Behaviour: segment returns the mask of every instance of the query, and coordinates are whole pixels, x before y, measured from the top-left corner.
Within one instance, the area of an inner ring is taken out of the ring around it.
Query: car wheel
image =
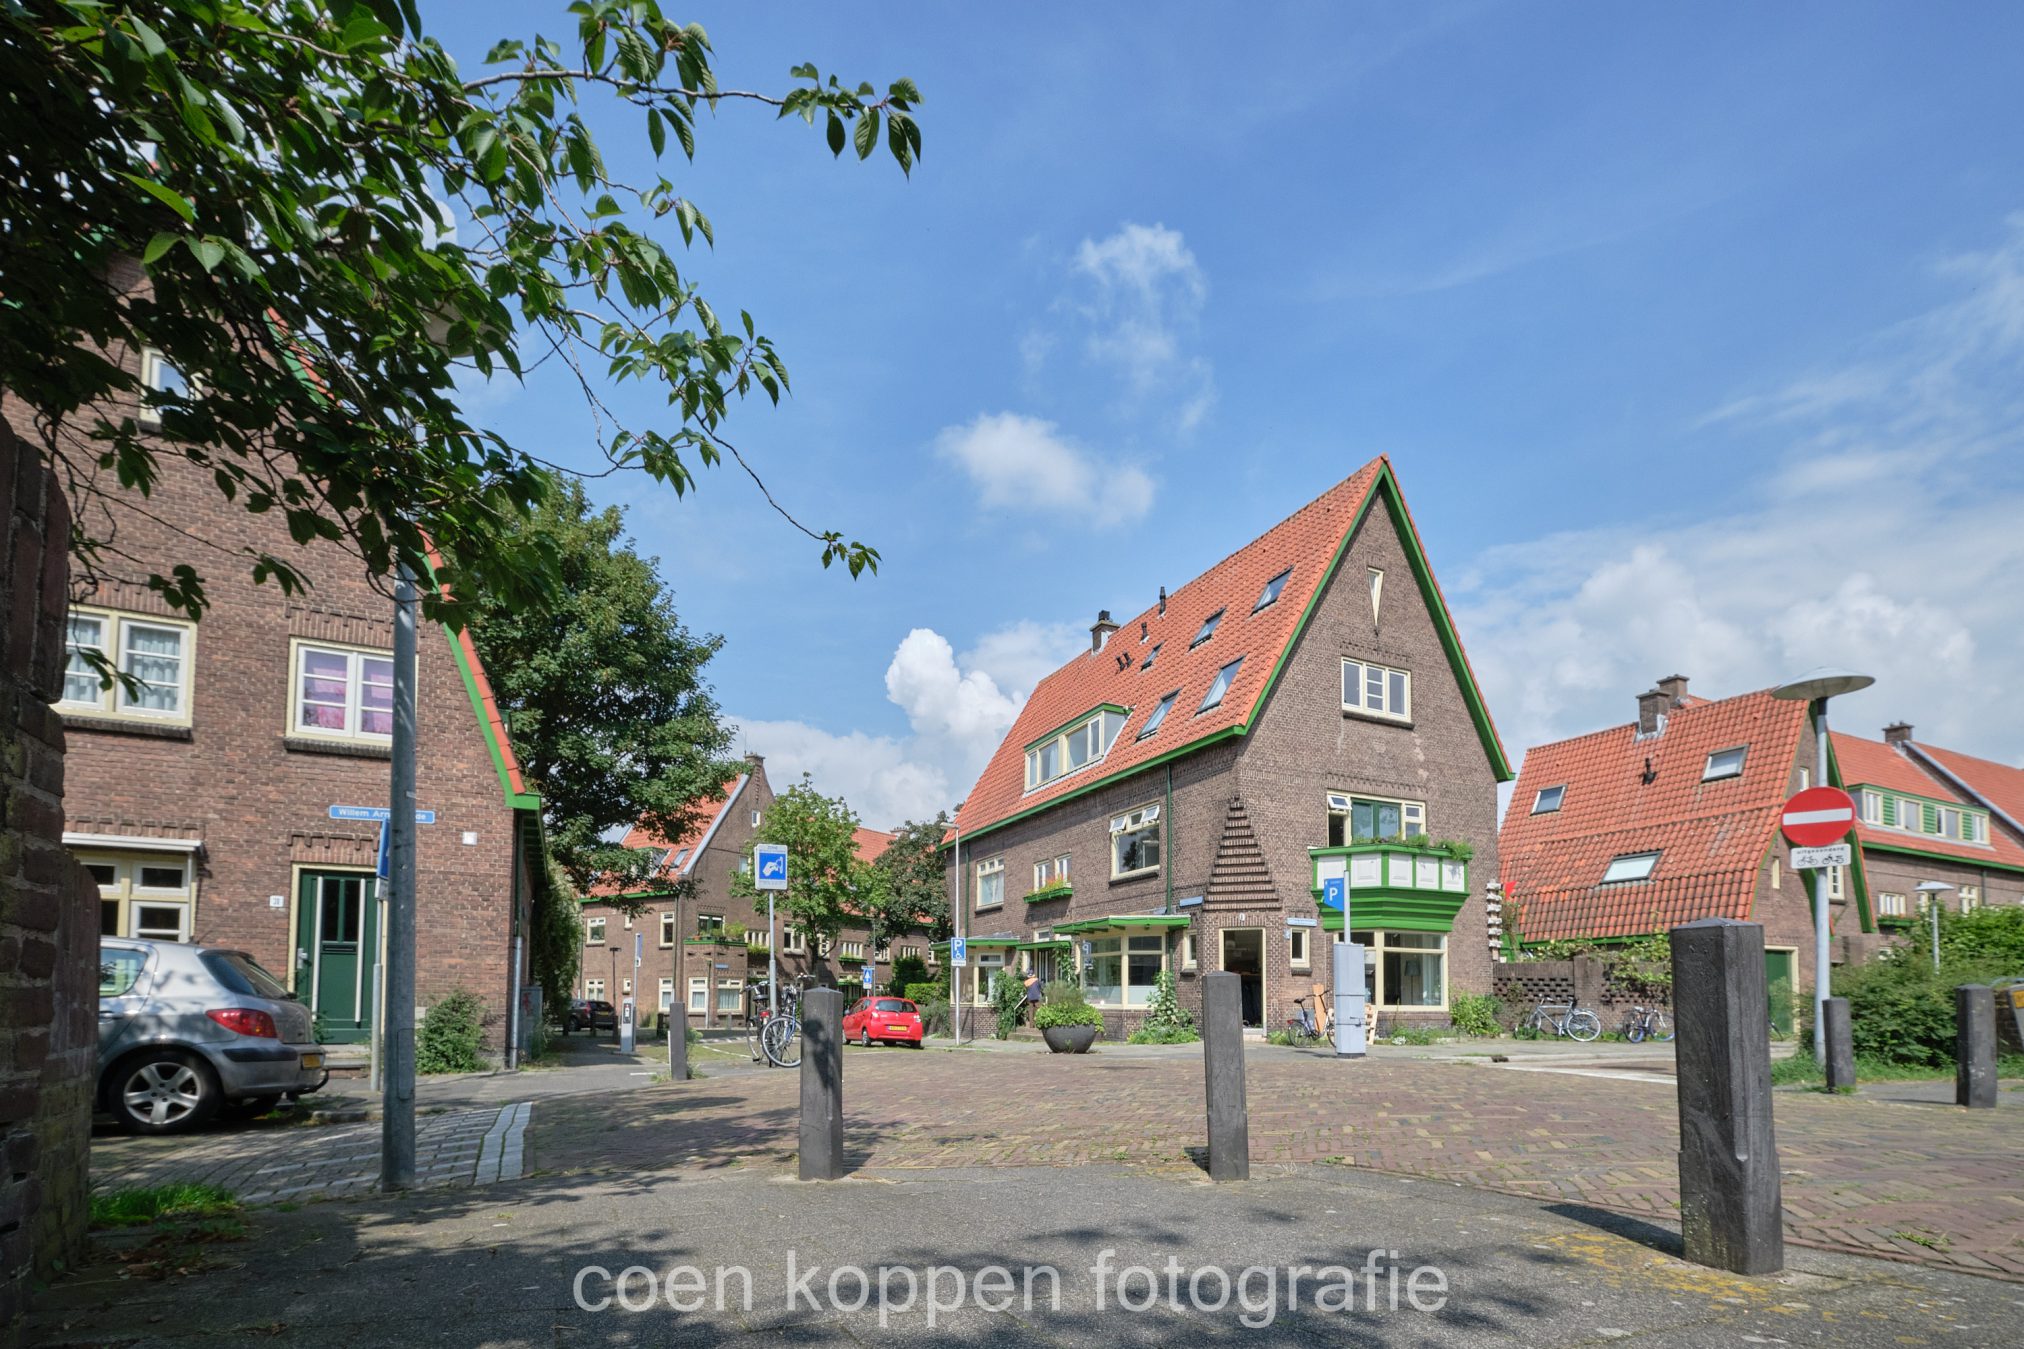
[[[176,1050],[163,1050],[133,1058],[122,1065],[108,1095],[112,1112],[123,1129],[134,1133],[160,1135],[180,1133],[200,1126],[218,1110],[221,1092],[209,1067],[193,1056]]]
[[[861,1043],[862,1047],[867,1049],[872,1046],[872,1041],[868,1029],[861,1031]]]
[[[241,1120],[252,1120],[267,1114],[277,1106],[281,1099],[279,1095],[261,1095],[223,1103],[219,1110],[223,1117]]]

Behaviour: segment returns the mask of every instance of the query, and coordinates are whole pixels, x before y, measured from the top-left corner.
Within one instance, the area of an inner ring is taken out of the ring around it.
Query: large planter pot
[[[1087,1025],[1051,1026],[1042,1030],[1043,1039],[1053,1053],[1087,1053],[1094,1041],[1099,1027]]]

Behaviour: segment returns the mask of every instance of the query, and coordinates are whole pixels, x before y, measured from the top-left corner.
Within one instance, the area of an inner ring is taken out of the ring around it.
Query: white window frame
[[[782,952],[789,954],[805,954],[808,948],[806,934],[796,926],[789,924],[782,927]]]
[[[1049,784],[1102,762],[1116,742],[1131,713],[1106,706],[1097,708],[1071,725],[1027,747],[1025,752],[1026,790],[1030,791]],[[1049,750],[1055,755],[1055,772],[1045,773],[1043,764]],[[1073,762],[1073,754],[1079,751],[1083,756],[1079,762]]]
[[[194,382],[177,370],[157,348],[143,347],[140,358],[140,378],[144,389],[160,392],[169,392],[169,386],[163,375],[163,371],[174,371],[184,384],[186,391],[194,388]],[[159,409],[149,405],[143,400],[136,413],[136,418],[140,425],[152,429],[159,429],[162,423]]]
[[[843,940],[838,942],[838,949],[837,953],[839,960],[848,959],[861,963],[865,961],[865,944],[861,941]]]
[[[658,944],[661,949],[672,949],[676,944],[677,933],[676,928],[677,914],[673,911],[663,911],[659,916],[659,933]]]
[[[1288,928],[1287,933],[1289,970],[1306,971],[1311,969],[1311,932],[1305,928]]]
[[[690,976],[688,983],[686,1011],[691,1014],[707,1016],[709,1003],[709,980],[707,976]]]
[[[1058,886],[1070,884],[1071,854],[1061,854],[1040,860],[1033,865],[1033,890],[1037,892]]]
[[[1161,807],[1158,803],[1150,803],[1113,817],[1110,826],[1110,873],[1113,880],[1131,879],[1157,874],[1164,859]],[[1152,834],[1155,860],[1149,865],[1130,870],[1120,870],[1122,840],[1128,836],[1147,832]]]
[[[1003,854],[977,861],[974,865],[972,892],[975,910],[980,911],[1002,907],[1004,900],[1005,859]],[[986,900],[987,881],[995,882],[990,888],[994,897]]]
[[[605,1001],[605,980],[601,978],[586,977],[584,984],[584,997],[586,1001]]]
[[[1882,793],[1869,789],[1863,789],[1860,794],[1860,803],[1861,817],[1864,823],[1878,826],[1882,826]]]
[[[1749,745],[1745,744],[1727,747],[1709,753],[1704,763],[1702,782],[1726,780],[1739,777],[1743,774],[1746,764]],[[1729,761],[1734,755],[1732,767]]]
[[[608,919],[603,916],[585,919],[585,946],[602,945],[606,943]]]
[[[1412,717],[1412,672],[1345,655],[1342,659],[1342,710],[1346,713],[1388,721],[1409,722]],[[1384,677],[1380,686],[1381,701],[1374,705],[1369,701],[1369,673],[1379,671]],[[1394,694],[1393,675],[1401,681],[1396,691],[1403,706],[1396,708],[1390,706]],[[1353,668],[1356,672],[1353,689],[1350,672]]]
[[[66,660],[63,689],[57,708],[74,714],[163,725],[190,726],[195,664],[196,626],[186,621],[91,606],[73,606],[65,617]],[[175,633],[179,639],[176,707],[172,710],[155,710],[131,704],[127,690],[117,679],[110,688],[99,687],[96,672],[78,656],[76,663],[82,668],[72,668],[72,651],[88,648],[100,651],[120,673],[131,673],[127,634],[132,627]],[[75,619],[99,624],[99,641],[91,644],[72,641],[70,624]],[[74,698],[69,694],[72,678],[89,679],[92,696]]]
[[[1449,934],[1357,929],[1370,939],[1364,943],[1371,1009],[1429,1012],[1449,1010],[1453,989],[1448,960],[1451,954]],[[1438,954],[1442,997],[1438,1004],[1402,1004],[1395,1001],[1385,975],[1385,956],[1395,953],[1408,953],[1422,957]],[[1432,947],[1409,945],[1391,940],[1395,938],[1424,939],[1434,937],[1438,944]],[[1349,940],[1351,935],[1347,930],[1336,934],[1337,942]]]
[[[1907,897],[1904,893],[1879,891],[1877,895],[1877,917],[1910,917],[1910,911]]]
[[[1826,868],[1828,892],[1831,899],[1845,899],[1845,876],[1846,868],[1838,866]]]
[[[1373,567],[1368,569],[1368,577],[1371,607],[1374,626],[1379,622],[1384,579],[1383,569]]]
[[[1361,802],[1376,806],[1389,805],[1398,807],[1401,821],[1400,839],[1427,836],[1427,807],[1425,802],[1398,798],[1384,798],[1345,792],[1327,792],[1326,799],[1329,815],[1342,817],[1344,821],[1341,831],[1345,846],[1358,837],[1353,831],[1355,803]]]
[[[1195,934],[1190,930],[1181,934],[1177,956],[1178,968],[1183,971],[1193,971],[1197,969],[1197,950]]]
[[[738,1015],[743,1009],[744,997],[743,993],[744,983],[742,979],[721,977],[716,981],[715,998],[715,1013],[719,1018]]]
[[[658,1011],[664,1015],[672,1013],[675,991],[675,979],[671,976],[661,976],[658,981]]]
[[[1154,643],[1139,666],[1139,670],[1148,670],[1152,668],[1163,647],[1164,643]]]
[[[1559,812],[1564,802],[1566,784],[1559,784],[1542,788],[1537,792],[1530,813],[1536,815]],[[1548,804],[1549,793],[1552,801]]]
[[[290,678],[287,735],[291,738],[384,745],[391,744],[391,731],[384,734],[359,729],[363,713],[364,663],[368,658],[387,661],[391,681],[393,656],[389,650],[338,643],[292,638],[290,642]],[[344,727],[337,729],[302,725],[304,669],[304,656],[311,651],[346,657]]]
[[[1662,850],[1617,855],[1610,860],[1605,869],[1601,884],[1620,884],[1640,882],[1649,879],[1662,856]]]
[[[1196,715],[1214,709],[1222,703],[1239,674],[1245,657],[1240,656],[1219,669],[1197,710]]]
[[[1957,890],[1960,912],[1965,914],[1980,908],[1982,904],[1981,890],[1979,884],[1962,884]]]
[[[193,854],[182,851],[98,851],[79,848],[73,852],[79,862],[93,868],[112,867],[112,879],[97,886],[101,904],[117,905],[113,936],[186,942],[190,940],[196,891],[195,862]],[[149,885],[144,881],[144,870],[174,866],[182,878],[176,886]],[[138,914],[141,909],[172,911],[177,921],[171,926],[141,924]]]

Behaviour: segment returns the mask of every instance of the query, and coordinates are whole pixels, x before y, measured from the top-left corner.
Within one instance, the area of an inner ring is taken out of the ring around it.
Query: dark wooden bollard
[[[1209,1159],[1209,1175],[1218,1182],[1249,1179],[1248,1122],[1245,1083],[1240,977],[1230,972],[1215,972],[1203,978],[1203,1032]]]
[[[803,1180],[835,1180],[844,1176],[841,1019],[843,998],[836,989],[818,988],[806,992],[801,1001],[801,1024],[799,1178]]]
[[[1826,1087],[1831,1092],[1852,1089],[1856,1083],[1855,1065],[1852,1044],[1849,1003],[1847,999],[1831,997],[1823,1002],[1826,1057],[1824,1069]]]
[[[1989,985],[1969,984],[1955,988],[1957,1028],[1956,1052],[1957,1057],[1956,1099],[1958,1105],[1971,1108],[1993,1108],[1997,1105],[1996,1034],[1993,993]]]
[[[1761,925],[1709,918],[1673,928],[1670,935],[1674,978],[1680,1142],[1679,1163],[1684,1254],[1690,1261],[1740,1274],[1774,1273],[1783,1267],[1782,1191],[1771,1113],[1768,1006]]]

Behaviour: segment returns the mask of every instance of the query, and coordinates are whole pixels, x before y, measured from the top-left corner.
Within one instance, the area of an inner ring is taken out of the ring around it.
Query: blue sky
[[[2024,11],[2007,5],[1518,6],[1514,3],[1399,6],[946,6],[889,13],[787,3],[684,12],[712,33],[720,84],[779,92],[799,60],[879,85],[905,74],[921,85],[925,156],[909,181],[887,159],[831,161],[816,131],[729,103],[700,128],[698,160],[664,169],[713,219],[718,245],[688,259],[719,310],[751,309],[795,377],[790,401],[745,404],[726,428],[792,511],[883,550],[876,579],[827,573],[741,476],[714,471],[688,499],[633,477],[600,480],[594,495],[626,506],[641,550],[657,555],[687,623],[728,638],[711,672],[720,700],[782,783],[805,768],[881,827],[959,800],[1034,680],[1080,647],[1098,608],[1135,612],[1381,452],[1391,454],[1514,760],[1525,745],[1629,719],[1634,693],[1676,669],[1716,696],[1831,663],[1870,670],[1880,685],[1840,706],[1838,725],[1866,733],[1904,717],[1928,740],[2024,762],[2024,710],[2009,674],[2024,663],[2024,134]],[[527,447],[585,467],[597,463],[592,423],[572,390],[545,374],[523,389],[478,389],[473,406]],[[494,37],[570,30],[560,4],[437,5],[424,14],[469,67]],[[592,118],[621,177],[649,173],[643,127],[603,111]],[[665,417],[648,397],[617,390],[628,417]]]

